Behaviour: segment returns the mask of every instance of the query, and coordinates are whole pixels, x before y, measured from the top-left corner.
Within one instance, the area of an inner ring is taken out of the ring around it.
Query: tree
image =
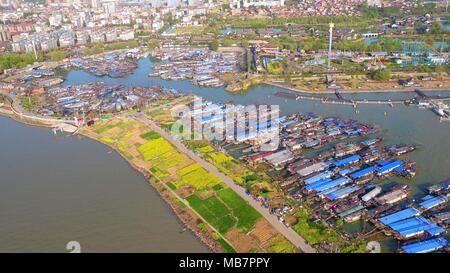
[[[383,46],[384,50],[388,52],[393,52],[400,51],[401,49],[401,40],[397,39],[388,38],[384,40]]]
[[[60,61],[66,58],[67,58],[68,54],[66,51],[62,50],[54,50],[49,52],[48,53],[48,57],[49,57],[51,61]]]
[[[372,44],[368,46],[368,50],[373,52],[376,51],[381,51],[381,46],[377,43],[373,43],[375,44]]]
[[[217,40],[213,40],[215,41],[210,42],[210,45],[209,46],[211,50],[216,51],[218,50],[219,44]]]
[[[388,70],[377,70],[370,73],[370,77],[374,80],[381,81],[385,81],[390,79],[391,77],[391,72]]]
[[[430,33],[438,35],[447,33],[448,31],[442,27],[443,26],[439,23],[434,23],[431,28],[430,31]]]

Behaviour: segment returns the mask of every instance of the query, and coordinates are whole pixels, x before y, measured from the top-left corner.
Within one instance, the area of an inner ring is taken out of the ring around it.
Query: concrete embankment
[[[414,92],[415,88],[401,88],[399,89],[390,89],[380,90],[376,89],[372,90],[368,89],[353,89],[339,90],[340,93],[346,93],[350,94],[361,93],[405,93]],[[315,94],[333,94],[336,92],[333,90],[305,90],[299,89],[281,84],[267,81],[264,81],[265,84],[273,86],[300,93]],[[449,89],[441,88],[443,89],[419,89],[422,91],[429,92],[450,91]]]

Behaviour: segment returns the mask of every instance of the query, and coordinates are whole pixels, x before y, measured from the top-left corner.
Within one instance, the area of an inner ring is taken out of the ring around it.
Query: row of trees
[[[30,52],[24,53],[4,53],[0,54],[0,71],[12,68],[22,68],[30,64],[37,62],[41,62],[45,60],[56,61],[60,61],[70,56],[70,52],[66,49],[56,49],[48,52],[38,52],[36,60],[35,54]],[[101,53],[105,51],[129,48],[137,47],[139,44],[137,40],[132,40],[128,41],[120,41],[108,44],[103,44],[99,43],[92,46],[84,49],[83,53],[85,56],[97,54]],[[155,47],[160,41],[149,40],[148,43],[149,47]]]
[[[369,7],[365,4],[359,5],[357,9],[362,13],[364,18],[369,19],[377,19],[393,17],[404,17],[413,15],[416,16],[422,16],[426,14],[438,14],[444,11],[438,8],[435,3],[429,3],[411,8],[406,11],[402,11],[399,7],[391,6],[393,7],[384,7],[380,8],[376,7]]]
[[[42,61],[44,60],[44,56],[42,53],[38,54],[37,59],[36,60],[34,53],[4,53],[0,54],[0,70],[3,70],[13,68],[21,68],[26,66],[35,62]]]
[[[230,25],[234,27],[263,28],[269,26],[280,26],[292,24],[307,25],[327,25],[331,22],[335,23],[336,26],[346,26],[363,27],[367,27],[370,22],[373,21],[371,18],[360,17],[356,16],[301,16],[303,17],[279,18],[251,18],[231,17],[220,24],[222,25]],[[219,24],[217,21],[216,24]]]
[[[349,40],[342,40],[334,44],[334,48],[341,50],[350,51],[365,52],[378,51],[397,52],[401,50],[401,44],[402,46],[401,40],[397,39],[392,39],[388,38],[383,40],[382,42],[378,42],[368,45],[366,42],[362,41],[357,42]]]

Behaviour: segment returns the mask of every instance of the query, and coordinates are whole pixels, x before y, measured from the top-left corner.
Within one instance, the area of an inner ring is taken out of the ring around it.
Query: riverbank
[[[194,216],[192,212],[186,211],[178,201],[177,197],[167,187],[163,187],[164,184],[157,184],[158,178],[148,170],[143,169],[138,166],[131,160],[130,160],[112,144],[105,143],[91,134],[90,134],[88,130],[82,130],[77,133],[83,137],[88,138],[104,145],[105,145],[113,150],[124,159],[132,168],[143,176],[169,206],[174,214],[183,224],[189,230],[205,245],[212,251],[217,253],[226,252],[221,246],[219,242],[213,238],[211,234],[205,233],[197,227],[196,220],[200,218]],[[30,126],[38,127],[50,129],[52,126],[46,123],[32,122],[22,118],[10,110],[9,112],[0,109],[0,115],[11,119],[17,122]]]
[[[89,130],[89,134],[103,142],[114,146],[142,172],[147,170],[157,178],[160,185],[172,193],[179,200],[174,203],[188,208],[195,212],[195,216],[192,222],[201,230],[211,235],[213,239],[219,242],[222,248],[230,252],[295,252],[296,248],[282,236],[278,229],[272,226],[273,222],[266,219],[260,214],[236,192],[234,182],[226,183],[226,179],[217,170],[206,167],[188,150],[177,144],[172,142],[172,137],[160,128],[166,128],[169,115],[164,115],[161,110],[155,110],[165,121],[156,125],[141,113],[119,117],[106,121],[98,121],[92,126],[83,130]],[[209,231],[205,229],[205,224],[209,227]]]
[[[225,252],[221,247],[219,243],[209,234],[202,232],[195,223],[196,218],[190,213],[183,209],[178,201],[179,201],[179,197],[174,194],[165,184],[161,183],[157,183],[157,181],[162,182],[151,171],[141,168],[135,164],[132,160],[128,159],[124,154],[119,151],[119,149],[112,144],[110,144],[103,142],[96,137],[89,133],[89,131],[83,130],[79,132],[79,134],[90,139],[107,146],[119,154],[122,158],[126,160],[131,167],[138,172],[143,175],[148,182],[157,192],[162,198],[170,207],[173,212],[177,217],[189,230],[193,232],[196,237],[212,251],[216,253]],[[174,198],[169,195],[172,194]],[[169,192],[171,194],[166,194]]]
[[[414,90],[419,89],[425,92],[437,92],[441,91],[444,92],[449,90],[449,88],[445,88],[425,89],[414,87],[404,87],[406,88],[392,89],[340,89],[339,92],[342,93],[352,94],[363,93],[403,93],[414,92]],[[284,89],[301,93],[314,94],[335,94],[335,90],[309,90],[299,89],[294,87],[288,86],[281,84],[268,81],[265,81],[264,84]]]
[[[2,221],[2,234],[0,238],[0,251],[7,253],[40,253],[44,252],[59,253],[67,253],[66,243],[75,240],[79,242],[83,253],[127,253],[157,253],[210,253],[210,249],[174,215],[171,208],[147,182],[143,175],[131,168],[123,158],[107,146],[80,135],[74,136],[59,133],[55,135],[47,128],[39,126],[30,126],[0,114],[0,138],[2,146],[0,173],[1,173],[0,194],[2,205],[0,214]]]

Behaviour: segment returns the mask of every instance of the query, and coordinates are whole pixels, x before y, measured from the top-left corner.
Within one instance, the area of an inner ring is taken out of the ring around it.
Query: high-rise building
[[[95,9],[98,9],[101,5],[101,1],[99,0],[91,0],[91,7]]]
[[[368,6],[372,6],[381,7],[382,3],[381,4],[381,0],[367,0],[367,4]]]
[[[107,14],[114,14],[116,11],[116,3],[114,1],[110,1],[108,2],[103,2],[103,6],[104,10]]]
[[[0,6],[3,7],[10,7],[11,5],[11,0],[0,0]]]

